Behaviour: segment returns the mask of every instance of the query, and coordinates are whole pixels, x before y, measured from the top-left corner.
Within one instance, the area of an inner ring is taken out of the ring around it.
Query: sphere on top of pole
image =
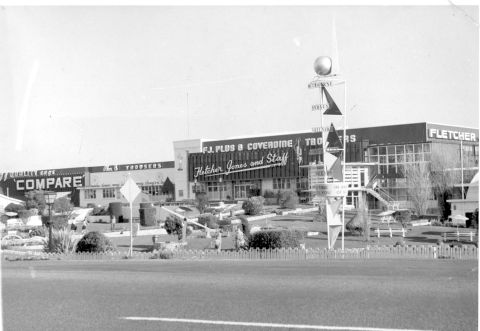
[[[326,76],[331,74],[332,70],[332,60],[330,57],[326,56],[320,56],[315,59],[314,64],[314,69],[318,76]]]

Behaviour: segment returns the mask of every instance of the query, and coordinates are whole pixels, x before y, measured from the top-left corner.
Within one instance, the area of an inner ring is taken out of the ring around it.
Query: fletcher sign
[[[262,156],[259,160],[235,162],[235,161],[231,159],[227,161],[225,165],[219,165],[213,164],[194,168],[194,178],[201,176],[206,176],[206,177],[218,175],[224,175],[226,176],[230,174],[239,172],[256,170],[257,169],[267,168],[279,166],[286,166],[288,159],[288,154],[285,152],[280,154],[274,153],[269,153],[265,156]]]
[[[461,131],[450,129],[444,129],[433,127],[428,129],[428,136],[429,138],[438,139],[453,140],[462,141],[476,141],[478,137],[477,137],[475,133],[471,132]]]

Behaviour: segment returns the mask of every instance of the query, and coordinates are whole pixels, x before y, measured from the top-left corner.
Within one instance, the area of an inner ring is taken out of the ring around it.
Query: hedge
[[[263,248],[267,249],[284,248],[298,248],[302,242],[304,238],[303,233],[297,230],[273,230],[259,231],[254,233],[250,235],[249,240],[249,248]]]

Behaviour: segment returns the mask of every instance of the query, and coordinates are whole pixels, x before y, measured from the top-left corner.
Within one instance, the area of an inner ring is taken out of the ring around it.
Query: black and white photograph
[[[0,330],[225,330],[478,331],[479,87],[479,6],[475,1],[333,2],[326,1],[218,2],[122,1],[31,3],[0,0],[0,255],[1,287]]]

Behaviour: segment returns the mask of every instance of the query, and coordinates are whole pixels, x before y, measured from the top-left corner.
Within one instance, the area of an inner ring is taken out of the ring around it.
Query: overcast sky
[[[452,5],[442,7],[354,6],[338,7],[315,6],[262,7],[1,7],[0,13],[0,126],[2,137],[0,144],[0,172],[174,160],[172,141],[197,138],[224,139],[238,136],[307,131],[320,124],[319,113],[310,110],[317,97],[319,92],[306,88],[314,75],[313,62],[317,56],[334,54],[337,49],[340,72],[347,81],[347,110],[355,106],[348,114],[349,128],[420,122],[429,122],[479,128],[479,60],[478,7],[459,7]],[[333,41],[333,21],[335,25],[337,47]]]

